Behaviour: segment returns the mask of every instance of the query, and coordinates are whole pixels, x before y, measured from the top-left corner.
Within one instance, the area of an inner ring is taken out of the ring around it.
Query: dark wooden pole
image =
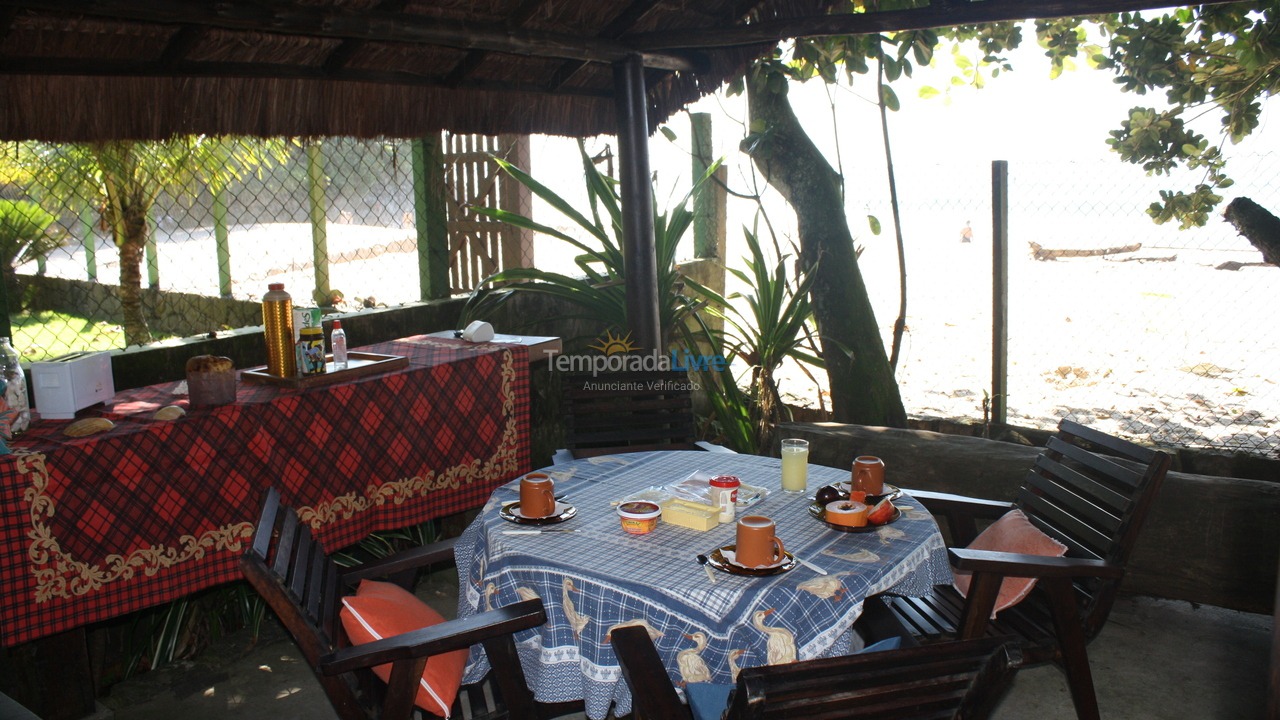
[[[414,196],[421,300],[448,298],[451,294],[449,241],[444,196],[443,139],[437,135],[412,140],[412,160],[414,184]]]
[[[663,350],[657,292],[657,268],[648,146],[647,104],[643,65],[639,55],[633,55],[613,65],[616,110],[618,122],[620,192],[622,201],[623,245],[627,317],[632,343],[643,350]]]
[[[992,161],[993,272],[992,276],[993,296],[991,405],[990,422],[995,427],[1003,427],[1007,422],[1008,284],[1008,161]]]

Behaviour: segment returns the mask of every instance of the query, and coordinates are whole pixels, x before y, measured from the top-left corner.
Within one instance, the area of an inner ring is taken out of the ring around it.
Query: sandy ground
[[[1036,261],[1024,247],[1015,247],[1010,257],[1008,399],[1010,424],[1049,428],[1066,414],[1107,431],[1168,444],[1276,454],[1280,451],[1280,344],[1274,312],[1280,305],[1280,271],[1272,267],[1246,267],[1238,271],[1214,269],[1224,261],[1253,262],[1259,257],[1245,246],[1239,250],[1147,249],[1121,256]],[[965,245],[954,232],[927,247],[909,248],[907,327],[897,372],[905,405],[911,415],[980,420],[991,375],[991,252],[981,232]],[[370,297],[389,306],[417,299],[418,275],[411,229],[332,223],[328,235],[332,287],[343,291],[351,304]],[[257,299],[271,280],[292,289],[313,287],[310,229],[306,224],[263,224],[233,228],[231,238],[235,296]],[[164,238],[159,243],[162,288],[217,294],[212,233],[203,230]],[[887,241],[865,249],[860,262],[886,343],[899,306],[897,256]],[[782,373],[782,390],[796,404],[816,406],[821,390],[793,368]],[[50,259],[48,274],[84,278],[84,254],[80,250]],[[537,246],[539,266],[567,270],[569,256],[552,240]],[[112,283],[118,276],[114,247],[103,243],[98,250],[99,278]]]

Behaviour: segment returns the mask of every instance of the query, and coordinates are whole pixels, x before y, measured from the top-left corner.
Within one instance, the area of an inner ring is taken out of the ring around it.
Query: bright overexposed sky
[[[900,194],[905,202],[942,198],[954,190],[962,194],[987,180],[992,160],[1009,160],[1011,170],[1078,162],[1085,173],[1105,173],[1108,182],[1133,184],[1135,193],[1155,193],[1141,168],[1123,163],[1106,145],[1109,130],[1118,128],[1132,106],[1164,107],[1163,93],[1140,95],[1120,91],[1111,71],[1097,70],[1078,60],[1078,68],[1051,79],[1049,62],[1027,26],[1022,47],[1006,54],[1014,70],[989,79],[984,88],[950,84],[956,72],[949,47],[939,47],[934,67],[916,68],[915,75],[892,84],[902,108],[889,114],[889,132]],[[809,135],[844,177],[851,225],[863,209],[885,220],[886,171],[878,110],[874,104],[874,76],[860,76],[849,86],[830,87],[817,80],[791,86],[790,98]],[[730,188],[748,194],[764,182],[754,179],[750,161],[737,150],[748,121],[745,98],[718,92],[691,105],[687,111],[711,114],[717,153],[727,159]],[[688,113],[675,114],[666,125],[675,135],[674,142],[655,131],[650,142],[651,168],[656,176],[655,195],[659,207],[666,207],[683,195],[690,182]],[[542,138],[534,142],[533,175],[570,198],[581,189],[581,176],[573,140]],[[1265,103],[1261,127],[1240,146],[1226,145],[1227,156],[1242,154],[1252,157],[1280,151],[1280,133],[1270,132],[1277,103]],[[1218,116],[1211,112],[1194,124],[1213,143],[1219,142]],[[750,219],[736,218],[730,205],[731,240]],[[918,95],[924,85],[944,90],[943,95],[925,99]],[[615,143],[614,138],[597,138],[588,145],[593,151]],[[962,214],[955,222],[957,229],[965,220]],[[940,185],[955,177],[951,187]]]

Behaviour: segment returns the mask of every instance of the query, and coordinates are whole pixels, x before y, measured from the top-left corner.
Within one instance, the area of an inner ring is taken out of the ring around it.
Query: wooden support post
[[[226,192],[223,183],[215,183],[211,185],[212,201],[212,216],[214,227],[216,256],[219,281],[219,292],[222,297],[229,299],[232,295],[232,282],[231,259],[227,218]]]
[[[413,185],[421,299],[425,300],[446,298],[451,295],[449,270],[450,253],[445,200],[441,138],[437,136],[412,140]]]
[[[531,230],[503,223],[502,234],[502,270],[535,266],[533,235]],[[494,172],[501,173],[499,181],[499,205],[502,209],[532,218],[532,193],[529,188],[508,174],[495,168]],[[504,159],[526,172],[532,172],[529,135],[499,135],[499,149]]]
[[[159,262],[156,241],[156,230],[158,225],[155,215],[155,206],[153,205],[149,213],[148,224],[145,230],[146,237],[145,242],[145,259],[147,267],[147,273],[148,287],[152,289],[158,289],[160,281],[159,274]]]
[[[694,209],[694,257],[724,259],[725,235],[725,187],[718,181],[724,178],[718,172],[716,177],[708,182],[706,189],[698,196]],[[693,142],[692,157],[692,173],[694,183],[703,176],[714,160],[712,122],[710,113],[694,113],[690,115]]]
[[[992,357],[991,399],[990,423],[994,427],[1004,427],[1007,422],[1008,305],[1008,198],[1009,186],[1007,161],[992,161],[993,274]]]
[[[326,198],[327,178],[325,174],[322,148],[319,140],[312,140],[306,146],[308,178],[309,216],[312,230],[314,289],[311,299],[318,305],[327,300],[331,294],[327,242],[327,205]],[[305,302],[294,301],[296,306],[305,306]]]
[[[625,283],[627,319],[632,343],[642,350],[664,351],[660,322],[652,194],[648,148],[648,107],[641,55],[633,54],[613,65],[615,104],[618,125],[620,176],[620,191],[622,203]]]
[[[93,206],[87,205],[81,211],[79,215],[82,237],[82,245],[85,251],[86,273],[89,282],[96,282],[98,278],[96,259],[96,235],[95,228],[100,215]]]

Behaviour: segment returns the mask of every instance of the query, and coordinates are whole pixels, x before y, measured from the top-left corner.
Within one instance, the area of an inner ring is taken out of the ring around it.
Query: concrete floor
[[[1103,717],[1109,720],[1239,720],[1263,717],[1272,625],[1272,617],[1149,598],[1121,598],[1102,634],[1091,643],[1089,651]],[[233,636],[202,654],[197,661],[151,673],[114,687],[102,703],[99,720],[208,720],[227,718],[274,720],[324,720],[336,717],[291,642],[279,627],[271,623],[257,646],[246,650],[247,634]],[[1063,675],[1051,664],[1021,670],[994,717],[998,720],[1071,720],[1075,717]],[[450,600],[445,592],[435,590],[432,605],[446,606]]]

